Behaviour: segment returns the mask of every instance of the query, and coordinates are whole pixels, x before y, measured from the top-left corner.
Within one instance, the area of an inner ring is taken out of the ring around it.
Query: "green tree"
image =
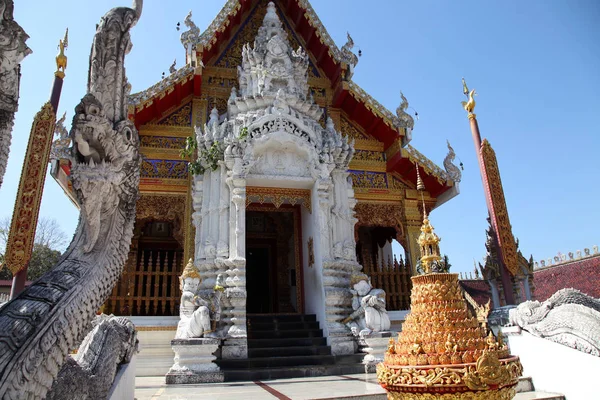
[[[32,254],[28,268],[27,280],[34,280],[38,278],[53,267],[58,262],[68,238],[56,220],[48,218],[40,217],[38,221]],[[7,216],[0,220],[0,266],[4,264],[4,255],[11,222]],[[0,268],[0,280],[8,280],[12,279],[12,275],[8,268]]]

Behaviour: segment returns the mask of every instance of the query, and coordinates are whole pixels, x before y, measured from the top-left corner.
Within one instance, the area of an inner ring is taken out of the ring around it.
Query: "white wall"
[[[325,309],[325,295],[323,286],[322,257],[321,247],[316,219],[316,214],[319,210],[318,199],[316,193],[316,189],[313,188],[311,197],[312,207],[312,214],[303,206],[301,218],[302,222],[302,254],[304,294],[305,314],[316,314],[318,320],[325,336],[328,336],[328,330]],[[313,237],[313,247],[315,262],[310,268],[308,265],[308,241],[309,237]]]
[[[588,400],[600,398],[598,383],[600,368],[600,357],[596,357],[560,344],[534,336],[518,327],[503,327],[502,331],[507,339],[512,354],[519,356],[524,369],[524,376],[531,376],[536,390],[561,393],[566,396],[567,400]]]

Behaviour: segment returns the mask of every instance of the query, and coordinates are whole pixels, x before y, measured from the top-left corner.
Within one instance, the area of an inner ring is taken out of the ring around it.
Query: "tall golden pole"
[[[473,139],[480,168],[488,211],[495,235],[495,239],[499,253],[500,271],[504,297],[507,305],[515,303],[512,284],[512,277],[517,273],[518,263],[517,249],[511,227],[495,152],[492,148],[487,139],[482,141],[476,116],[473,112],[476,104],[474,98],[476,94],[475,89],[469,91],[463,78],[463,91],[469,100],[461,103],[467,112]]]
[[[58,108],[67,62],[64,52],[68,45],[68,28],[63,39],[59,41],[59,53],[56,58],[57,68],[49,101],[45,103],[35,117],[32,126],[23,166],[7,243],[4,265],[13,273],[13,279],[11,291],[11,299],[15,298],[24,288],[27,274],[27,270],[33,247],[46,173],[56,120],[56,115]]]

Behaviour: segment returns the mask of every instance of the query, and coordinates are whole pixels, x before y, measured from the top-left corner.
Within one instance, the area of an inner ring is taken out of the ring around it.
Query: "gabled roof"
[[[424,175],[426,187],[432,196],[437,197],[446,192],[452,197],[458,192],[451,189],[455,186],[444,171],[412,147],[405,147],[409,140],[405,139],[406,131],[401,120],[349,78],[348,67],[342,53],[325,28],[308,0],[278,0],[275,4],[286,16],[293,30],[304,43],[305,50],[311,54],[316,65],[329,80],[334,91],[332,105],[342,110],[374,137],[383,143],[388,157],[387,168],[388,172],[397,171],[416,184],[416,165],[420,165]],[[194,68],[188,64],[151,87],[141,92],[131,95],[129,99],[130,115],[138,127],[164,117],[164,112],[173,108],[180,101],[190,95],[200,95],[202,82],[201,75],[202,68]],[[237,29],[257,4],[260,0],[227,0],[220,12],[205,31],[190,39],[195,44],[198,57],[206,65],[224,50],[220,43],[227,43],[235,36]]]

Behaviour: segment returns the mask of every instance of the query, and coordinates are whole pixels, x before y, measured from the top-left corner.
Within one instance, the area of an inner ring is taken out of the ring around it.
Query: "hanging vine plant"
[[[192,161],[188,162],[188,169],[193,176],[202,174],[207,170],[215,171],[219,166],[218,162],[223,159],[223,152],[216,140],[208,149],[203,148],[199,151],[196,159]],[[181,158],[193,157],[194,153],[198,150],[198,144],[196,139],[194,136],[186,137],[185,146],[180,152]]]

